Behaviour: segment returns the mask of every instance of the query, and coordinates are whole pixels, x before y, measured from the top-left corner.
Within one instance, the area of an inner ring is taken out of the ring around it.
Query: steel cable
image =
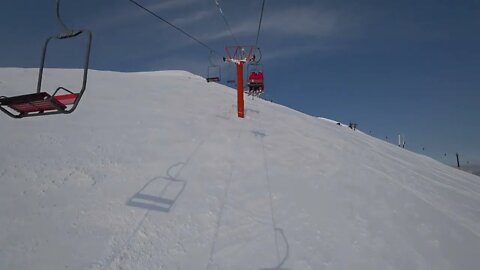
[[[183,34],[209,50],[209,51],[213,53],[218,54],[216,51],[209,46],[192,35],[188,33],[179,27],[171,23],[165,19],[161,17],[155,13],[137,2],[133,0],[128,0],[151,15],[164,22],[175,29]]]
[[[260,34],[261,27],[263,16],[265,4],[266,0],[263,0],[261,11],[259,23],[258,27],[256,40],[255,45],[256,49],[258,47],[258,43]]]
[[[238,40],[233,33],[231,29],[230,25],[227,20],[220,5],[219,0],[215,0],[215,3],[219,12],[223,19],[231,36],[235,43],[235,44],[239,44]]]

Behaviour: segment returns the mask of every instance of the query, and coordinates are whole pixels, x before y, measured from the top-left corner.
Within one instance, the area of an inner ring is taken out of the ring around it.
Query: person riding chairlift
[[[258,76],[256,72],[254,70],[249,76],[249,83],[255,82],[255,80],[256,80]]]
[[[257,86],[259,92],[263,92],[264,84],[264,79],[263,72],[259,71],[257,75],[258,81],[257,80],[258,86],[258,88]]]
[[[257,80],[258,76],[256,72],[254,71],[249,75],[248,82],[248,87],[249,89],[248,94],[250,95],[251,93],[255,91],[255,89],[253,88],[255,88],[254,84]]]

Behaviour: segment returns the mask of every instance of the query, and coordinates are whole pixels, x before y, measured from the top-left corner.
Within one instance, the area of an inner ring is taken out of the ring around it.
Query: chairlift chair
[[[210,64],[207,69],[207,79],[206,77],[207,82],[220,82],[221,80],[221,70],[220,65],[214,63],[213,61],[214,51],[211,51],[209,56],[209,60]]]
[[[252,90],[254,94],[258,96],[264,93],[265,88],[264,85],[264,73],[263,66],[260,62],[262,57],[262,54],[260,48],[256,48],[256,51],[257,49],[259,55],[258,60],[254,54],[253,59],[254,60],[248,63],[247,67],[247,74],[249,77],[247,81],[247,85],[250,93]],[[258,74],[262,74],[259,77]]]
[[[38,78],[36,93],[10,97],[0,96],[0,110],[11,117],[15,118],[19,118],[50,115],[57,114],[68,114],[73,112],[78,105],[86,89],[92,38],[92,33],[87,30],[72,30],[65,25],[61,19],[59,10],[60,0],[56,0],[56,16],[59,23],[65,31],[49,38],[48,37],[44,44]],[[52,94],[42,91],[42,86],[43,72],[45,65],[49,42],[54,39],[59,40],[71,39],[82,35],[87,37],[83,71],[82,87],[78,92],[72,91],[61,86],[56,89]]]
[[[229,85],[235,85],[236,83],[235,74],[236,76],[235,71],[232,67],[232,65],[228,65],[227,75],[227,79],[226,83]]]
[[[264,80],[263,65],[262,65],[258,63],[252,63],[247,66],[247,73],[249,77],[248,82],[247,80],[248,90],[252,89],[254,93],[258,95],[262,94],[265,91]],[[255,75],[257,76],[251,76],[255,73],[256,74],[262,74],[261,76]]]
[[[207,79],[206,77],[207,82],[220,82],[221,80],[221,70],[220,66],[216,65],[210,65],[207,70]]]

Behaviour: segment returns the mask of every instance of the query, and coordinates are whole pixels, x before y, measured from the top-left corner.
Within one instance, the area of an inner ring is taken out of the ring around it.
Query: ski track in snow
[[[393,161],[404,171],[409,173],[415,176],[416,181],[406,180],[401,181],[402,177],[398,177],[394,179],[390,176],[387,178],[405,188],[407,190],[426,202],[434,208],[442,212],[451,218],[458,221],[462,221],[461,224],[471,231],[471,232],[480,237],[480,211],[473,206],[463,205],[469,201],[476,202],[480,196],[480,182],[473,182],[462,179],[453,180],[457,178],[448,173],[444,173],[441,169],[433,170],[431,174],[435,177],[427,177],[414,170],[413,165],[391,155],[385,155],[384,157]],[[462,198],[462,205],[458,206],[473,212],[472,217],[475,220],[465,220],[464,217],[456,215],[457,210],[452,208],[453,205],[449,206],[443,206],[443,199],[437,193],[441,190],[446,190],[450,196],[455,195]],[[388,168],[384,171],[369,167],[377,172],[385,175],[388,171]],[[425,183],[430,183],[430,185],[425,185]],[[424,189],[426,191],[419,192]],[[413,184],[416,187],[412,188]],[[476,224],[476,226],[471,225]]]
[[[267,135],[264,131],[260,130],[253,130],[252,132],[259,143],[258,149],[260,149],[263,160],[265,177],[264,176],[264,181],[266,188],[266,192],[268,195],[269,201],[270,215],[272,228],[274,237],[276,254],[278,265],[270,268],[260,268],[263,269],[283,269],[282,267],[287,260],[289,255],[290,245],[289,247],[288,241],[283,229],[278,226],[275,218],[274,201],[271,185],[271,181],[268,162],[264,140]],[[285,247],[285,254],[282,257],[278,238],[279,234]],[[258,116],[261,112],[260,109],[249,109],[250,112],[255,112]],[[259,128],[262,128],[261,123]],[[259,117],[260,119],[264,117]]]
[[[137,225],[131,234],[127,239],[123,245],[116,251],[114,251],[113,255],[106,259],[105,267],[103,263],[95,263],[95,265],[101,267],[101,269],[110,269],[115,260],[117,260],[125,251],[130,249],[131,242],[134,237],[138,234],[142,227],[144,223],[147,219],[152,210],[148,209],[145,212],[142,218]],[[201,139],[194,149],[184,162],[178,163],[174,165],[167,170],[167,179],[172,179],[177,182],[182,172],[189,164],[207,140],[211,139],[212,135],[218,130],[214,128],[206,137]],[[177,166],[181,168],[177,170],[174,176],[171,176],[170,170]],[[219,118],[229,120],[228,114],[232,112],[229,109],[225,114],[228,116]],[[141,190],[142,190],[151,183],[155,179],[151,179]],[[172,211],[176,204],[174,203],[168,211]],[[171,182],[162,190],[165,191]],[[163,191],[157,196],[162,197]],[[178,194],[181,195],[181,193]]]
[[[263,140],[266,135],[260,132],[258,135],[260,137],[262,153],[264,161],[265,171],[265,179],[268,191],[270,207],[272,224],[275,238],[275,244],[276,248],[277,260],[279,261],[278,265],[272,268],[264,268],[267,269],[281,269],[281,268],[288,258],[289,254],[289,246],[288,241],[282,228],[277,227],[277,223],[275,220],[274,207],[272,191],[271,186],[271,181],[270,177],[267,157],[264,142]],[[282,259],[280,253],[278,238],[278,233],[280,234],[285,245],[285,255]]]
[[[230,171],[228,178],[226,177],[223,197],[220,204],[220,209],[217,215],[217,221],[215,227],[214,234],[212,240],[208,263],[206,267],[207,270],[218,269],[218,265],[215,264],[214,259],[214,255],[217,247],[216,247],[219,231],[222,224],[222,217],[225,210],[225,206],[227,202],[228,196],[230,189],[231,183],[233,180],[233,176],[235,169],[235,162],[233,156],[236,151],[234,145],[235,140],[231,141],[231,153],[230,157],[232,160]],[[240,129],[237,135],[236,140],[239,140],[242,133]]]
[[[414,189],[409,186],[409,184],[405,184],[392,178],[391,176],[384,172],[375,168],[367,167],[370,170],[376,173],[384,175],[386,179],[388,179],[392,182],[399,185],[405,190],[415,195],[415,196],[429,205],[433,208],[444,214],[452,220],[457,222],[473,233],[478,237],[480,236],[477,226],[471,226],[469,222],[458,222],[464,220],[461,216],[459,216],[454,212],[449,210],[448,208],[444,208],[438,200],[429,199],[426,195],[425,197],[425,193],[417,191],[422,187],[417,187],[417,189]],[[439,183],[431,180],[416,173],[413,174],[423,180],[437,184]],[[479,210],[475,209],[470,209],[479,213]]]

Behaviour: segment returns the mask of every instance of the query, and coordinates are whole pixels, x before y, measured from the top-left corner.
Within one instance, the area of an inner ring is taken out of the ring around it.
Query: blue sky
[[[446,163],[454,164],[456,152],[460,153],[461,162],[480,163],[480,67],[480,0],[467,0],[377,1],[267,0],[259,45],[263,52],[263,62],[266,79],[267,98],[311,115],[326,117],[347,123],[351,121],[358,123],[360,129],[377,137],[394,141],[399,133],[405,134],[407,148],[427,154]],[[94,41],[91,68],[104,70],[131,71],[181,69],[205,76],[209,60],[209,51],[125,0],[62,0],[62,12],[66,22],[74,27],[85,27],[94,32]],[[53,16],[53,0],[27,0],[23,1],[4,1],[0,14],[0,32],[2,36],[0,47],[0,67],[38,67],[41,46],[45,38],[59,30]],[[214,0],[139,0],[137,1],[204,42],[222,55],[224,46],[234,42],[216,8]],[[234,34],[241,43],[254,44],[262,0],[225,0],[220,2]],[[77,56],[61,51],[50,55],[49,67],[80,67]],[[222,77],[225,81],[233,76],[233,69],[222,64]]]

